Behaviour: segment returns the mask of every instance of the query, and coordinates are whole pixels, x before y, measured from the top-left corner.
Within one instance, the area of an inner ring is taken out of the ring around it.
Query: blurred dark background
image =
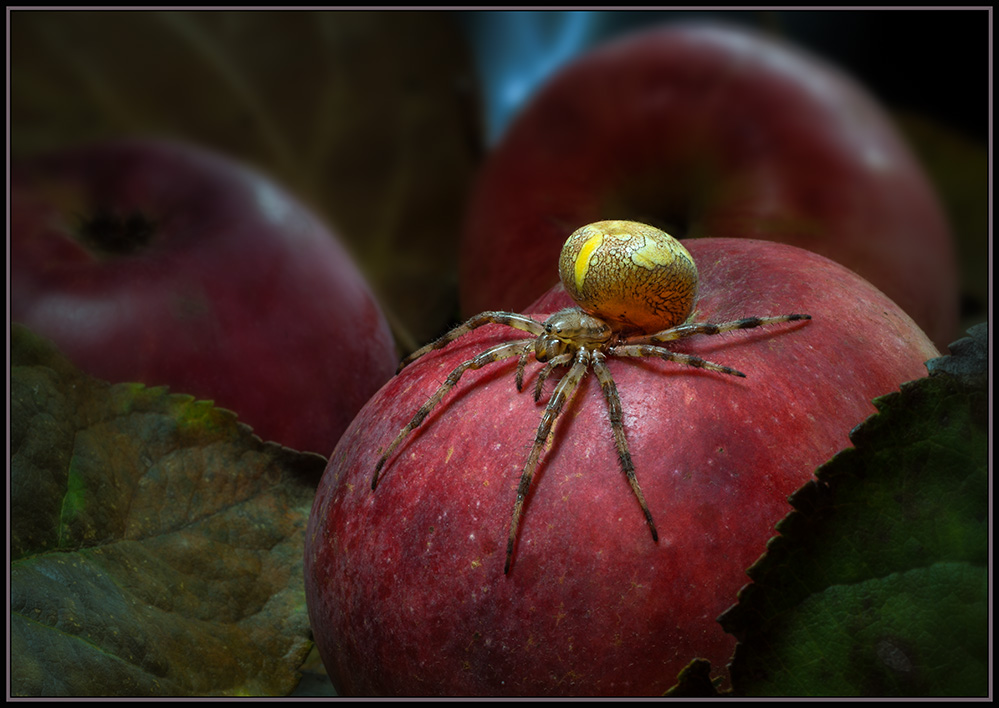
[[[754,27],[798,43],[852,73],[889,106],[932,116],[975,138],[986,141],[989,124],[989,14],[985,9],[977,11],[882,10],[876,11],[580,11],[516,12],[467,11],[457,13],[471,44],[483,83],[483,94],[491,111],[489,115],[490,134],[495,134],[533,87],[557,66],[587,48],[628,31],[655,24],[709,19]]]

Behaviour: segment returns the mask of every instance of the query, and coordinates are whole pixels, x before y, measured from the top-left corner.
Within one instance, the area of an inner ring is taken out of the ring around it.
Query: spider
[[[578,306],[561,310],[542,322],[522,314],[499,311],[482,312],[401,360],[399,369],[485,324],[501,324],[527,333],[531,336],[497,344],[458,365],[382,452],[372,478],[372,490],[376,489],[384,464],[403,441],[437,407],[466,371],[516,357],[515,386],[522,392],[525,368],[530,355],[542,364],[534,390],[534,401],[539,402],[545,381],[559,367],[570,367],[552,391],[519,480],[507,541],[504,574],[509,573],[524,503],[542,454],[551,439],[554,424],[590,368],[595,374],[605,399],[619,464],[642,510],[654,542],[658,542],[658,532],[636,476],[625,433],[621,400],[606,360],[611,357],[651,357],[734,376],[745,377],[740,371],[691,355],[671,351],[661,344],[697,335],[714,335],[766,325],[812,319],[804,314],[752,317],[720,323],[688,323],[693,308],[698,284],[696,267],[690,254],[674,237],[652,226],[630,221],[599,221],[576,230],[565,242],[558,265],[562,284]]]

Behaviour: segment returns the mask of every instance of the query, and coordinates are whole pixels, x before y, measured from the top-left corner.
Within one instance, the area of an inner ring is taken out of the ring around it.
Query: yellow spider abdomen
[[[560,278],[567,292],[587,313],[623,325],[627,328],[651,333],[679,325],[689,317],[693,309],[698,285],[697,269],[691,256],[678,240],[655,227],[633,221],[609,220],[589,224],[575,231],[564,244],[559,261]]]

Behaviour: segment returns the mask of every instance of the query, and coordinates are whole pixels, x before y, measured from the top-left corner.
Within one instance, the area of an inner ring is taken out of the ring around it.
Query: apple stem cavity
[[[104,255],[115,256],[129,255],[138,252],[149,244],[155,234],[157,225],[156,221],[141,212],[134,210],[126,214],[119,213],[109,208],[101,206],[89,216],[81,217],[76,232],[80,241],[90,249]]]

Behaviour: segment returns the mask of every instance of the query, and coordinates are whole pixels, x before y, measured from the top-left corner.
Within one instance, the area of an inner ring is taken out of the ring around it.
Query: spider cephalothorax
[[[605,398],[619,463],[640,505],[655,541],[659,541],[655,523],[636,477],[625,434],[620,398],[606,360],[610,357],[652,357],[740,377],[746,374],[692,355],[674,352],[661,345],[666,342],[701,334],[710,335],[776,323],[810,319],[810,315],[794,314],[746,318],[722,323],[688,323],[697,295],[697,269],[690,254],[676,239],[654,227],[630,221],[600,221],[580,228],[565,242],[558,266],[563,286],[579,307],[563,309],[541,322],[522,314],[494,311],[480,313],[402,360],[400,369],[430,351],[440,349],[470,331],[487,324],[504,324],[532,336],[496,344],[456,367],[383,452],[376,464],[371,489],[377,486],[379,474],[391,454],[443,399],[467,370],[517,356],[516,389],[522,390],[525,367],[530,356],[545,365],[539,371],[534,392],[535,402],[540,399],[545,381],[557,367],[570,367],[551,394],[521,476],[508,535],[504,573],[509,572],[523,506],[542,453],[550,439],[554,423],[586,373],[592,368]]]

